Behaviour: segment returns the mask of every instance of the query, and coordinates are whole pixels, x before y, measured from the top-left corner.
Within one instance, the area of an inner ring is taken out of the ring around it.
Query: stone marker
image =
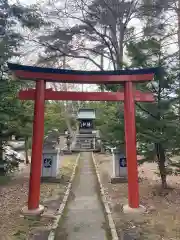
[[[112,152],[113,169],[113,171],[111,179],[111,183],[120,183],[127,182],[127,164],[125,155],[123,149],[119,150],[120,149],[113,149]]]
[[[58,177],[59,173],[60,165],[60,150],[58,141],[59,139],[59,132],[56,130],[51,130],[53,131],[49,131],[48,135],[45,137],[44,142],[42,158],[42,175],[41,173],[42,180],[54,180]]]
[[[60,150],[58,149],[44,149],[43,151],[42,168],[42,177],[45,178],[55,178],[59,175],[60,161]]]

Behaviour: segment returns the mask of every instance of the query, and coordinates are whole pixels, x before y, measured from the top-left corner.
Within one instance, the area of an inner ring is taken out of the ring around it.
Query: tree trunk
[[[118,55],[119,55],[117,59],[118,59],[117,64],[117,69],[120,70],[123,68],[123,61],[124,51],[123,53],[124,49],[124,33],[125,35],[124,30],[125,32],[124,27],[123,21],[120,25],[119,41],[119,48]]]
[[[4,141],[0,140],[0,165],[3,165],[4,164],[3,157],[3,142]],[[2,166],[0,169],[0,174],[1,176],[5,175],[5,171],[6,172],[4,168]]]
[[[3,143],[1,139],[0,141],[0,162],[4,161],[3,160]]]
[[[177,32],[178,40],[178,62],[179,60],[178,64],[179,68],[178,70],[179,74],[178,73],[179,88],[179,94],[178,92],[179,98],[178,110],[179,120],[180,118],[180,0],[178,0],[178,6],[176,11],[177,15],[178,23],[177,28],[178,28]]]
[[[162,187],[163,189],[167,189],[168,188],[167,181],[167,175],[165,163],[166,158],[165,155],[165,151],[161,144],[160,143],[156,143],[155,145],[156,153],[158,161],[158,165],[161,179]]]
[[[101,48],[100,62],[101,68],[103,71],[104,69],[104,47]],[[102,26],[104,25],[101,26],[103,30],[101,31],[103,31],[103,35],[106,36],[107,35],[106,31],[106,29],[107,31],[106,26]],[[102,46],[103,46],[103,40],[102,42]]]
[[[119,48],[117,36],[117,22],[114,18],[114,21],[112,17],[112,21],[110,26],[109,24],[110,34],[111,40],[112,42],[115,55],[114,59],[112,59],[113,64],[114,68],[114,70],[119,70],[119,64],[116,63],[119,63],[120,59],[118,58],[120,57],[119,54]]]
[[[25,163],[28,164],[29,164],[28,150],[28,137],[25,137]]]

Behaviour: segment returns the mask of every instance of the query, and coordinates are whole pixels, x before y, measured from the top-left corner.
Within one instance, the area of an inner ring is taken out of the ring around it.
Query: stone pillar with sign
[[[44,149],[43,153],[42,170],[42,178],[57,178],[59,174],[60,168],[60,150],[58,149]]]
[[[51,179],[58,179],[60,171],[60,148],[58,142],[59,134],[53,131],[52,133],[52,130],[45,139],[44,141],[44,145],[42,157],[42,175],[41,173],[42,180]]]
[[[112,152],[112,171],[111,183],[116,183],[127,182],[127,166],[126,157],[124,153],[123,149],[113,149]]]

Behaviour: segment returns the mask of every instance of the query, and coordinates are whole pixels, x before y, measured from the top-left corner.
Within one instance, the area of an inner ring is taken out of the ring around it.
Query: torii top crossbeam
[[[155,71],[156,73],[157,68],[153,68],[133,70],[128,70],[106,71],[87,71],[67,70],[50,68],[46,68],[29,66],[7,63],[9,68],[14,74],[17,78],[25,80],[45,80],[51,82],[61,82],[78,83],[105,84],[109,83],[112,84],[116,84],[130,81],[131,82],[138,82],[151,81],[153,78]]]

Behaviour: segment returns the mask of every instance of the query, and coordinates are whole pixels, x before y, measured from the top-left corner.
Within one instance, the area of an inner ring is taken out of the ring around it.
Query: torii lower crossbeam
[[[58,91],[54,91],[51,89],[46,89],[45,92],[45,100],[61,100],[66,101],[64,100],[79,101],[124,101],[124,92],[74,92]],[[136,90],[137,91],[133,91],[133,94],[135,101],[142,102],[152,102],[154,101],[154,97],[152,93],[144,93],[140,91]],[[36,93],[35,89],[29,89],[27,90],[21,90],[19,93],[19,99],[22,100],[35,100],[35,93]]]

